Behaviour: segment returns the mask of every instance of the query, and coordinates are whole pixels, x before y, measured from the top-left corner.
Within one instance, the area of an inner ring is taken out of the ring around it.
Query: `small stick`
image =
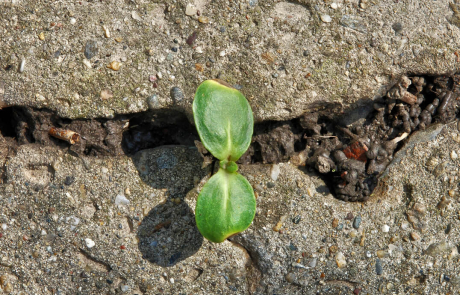
[[[70,144],[74,144],[80,141],[80,135],[77,133],[73,131],[60,129],[53,127],[49,130],[49,135],[66,141],[70,143]]]
[[[358,140],[359,138],[358,136],[353,133],[348,129],[343,127],[338,126],[337,128],[350,137],[354,140]]]

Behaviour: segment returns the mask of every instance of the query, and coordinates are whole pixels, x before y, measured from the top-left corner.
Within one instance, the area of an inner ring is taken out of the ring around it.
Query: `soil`
[[[455,119],[459,112],[460,76],[424,76],[402,77],[400,81],[387,92],[386,96],[373,102],[373,110],[365,116],[349,126],[341,126],[341,117],[332,118],[324,113],[306,113],[300,118],[284,122],[273,122],[256,126],[252,145],[246,154],[240,159],[240,163],[276,163],[289,161],[299,165],[304,165],[315,171],[319,172],[333,194],[339,199],[346,201],[366,201],[377,184],[378,178],[392,160],[395,153],[403,144],[405,139],[412,133],[424,129],[434,123],[447,123]]]

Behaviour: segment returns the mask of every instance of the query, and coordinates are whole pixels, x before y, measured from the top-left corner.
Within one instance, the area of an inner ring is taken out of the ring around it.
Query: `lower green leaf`
[[[196,223],[199,230],[204,237],[213,242],[221,242],[232,235],[243,231],[248,228],[255,216],[256,202],[253,190],[246,178],[236,172],[232,173],[220,168],[217,173],[211,177],[209,181],[205,184],[198,197],[195,213]]]

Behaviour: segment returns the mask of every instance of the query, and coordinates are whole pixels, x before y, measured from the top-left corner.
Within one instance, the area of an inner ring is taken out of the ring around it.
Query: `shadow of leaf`
[[[147,184],[156,189],[167,189],[168,200],[152,209],[139,226],[138,233],[139,242],[138,247],[142,254],[144,259],[164,267],[172,266],[196,253],[202,245],[203,238],[196,226],[195,217],[191,209],[184,200],[186,194],[193,188],[195,183],[202,179],[207,173],[207,169],[201,169],[203,160],[195,147],[181,146],[162,146],[157,148],[140,151],[133,156],[133,161],[139,173],[141,179]]]

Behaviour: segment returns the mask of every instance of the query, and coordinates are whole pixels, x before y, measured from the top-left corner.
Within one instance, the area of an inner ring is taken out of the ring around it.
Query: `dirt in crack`
[[[305,114],[301,117],[292,121],[266,123],[256,127],[251,147],[245,155],[240,159],[241,163],[259,162],[270,163],[285,162],[289,160],[294,164],[306,166],[320,174],[336,198],[346,201],[366,201],[376,186],[378,178],[392,160],[394,154],[412,132],[423,129],[436,122],[446,123],[456,119],[459,109],[460,75],[431,77],[427,76],[402,77],[398,83],[388,91],[385,97],[372,102],[371,111],[365,116],[348,126],[340,124],[347,115],[332,117],[329,110]]]
[[[115,156],[124,154],[131,155],[142,149],[153,148],[165,145],[193,145],[198,136],[194,128],[183,113],[171,111],[166,111],[161,113],[147,112],[117,117],[113,119],[78,119],[72,120],[58,117],[54,112],[46,109],[37,109],[26,107],[8,107],[0,110],[0,157],[2,149],[14,150],[20,145],[34,143],[49,146],[57,146],[83,156]],[[67,131],[79,133],[79,138],[75,144],[71,144],[67,141],[51,136],[49,131],[53,129],[60,131]]]
[[[351,113],[341,114],[337,104],[317,106],[311,113],[307,113],[299,118],[282,122],[264,122],[256,125],[251,146],[238,162],[243,164],[256,163],[276,163],[289,161],[300,166],[304,165],[318,172],[336,198],[347,201],[366,201],[377,183],[378,177],[384,170],[401,144],[412,132],[423,129],[435,122],[446,123],[456,118],[459,110],[460,76],[452,76],[424,76],[404,77],[381,99],[371,102],[370,111],[362,111],[358,120],[354,119],[351,125],[341,125]],[[18,145],[33,143],[57,146],[85,156],[114,156],[123,154],[132,155],[140,150],[166,145],[194,145],[194,141],[199,139],[194,127],[182,113],[166,110],[157,113],[149,112],[120,116],[113,119],[71,120],[58,117],[55,113],[49,110],[24,107],[11,107],[0,110],[0,159],[4,159],[16,149]],[[58,128],[80,133],[80,140],[73,145],[60,139],[49,136],[50,128]],[[4,165],[3,161],[0,165],[0,177]]]

